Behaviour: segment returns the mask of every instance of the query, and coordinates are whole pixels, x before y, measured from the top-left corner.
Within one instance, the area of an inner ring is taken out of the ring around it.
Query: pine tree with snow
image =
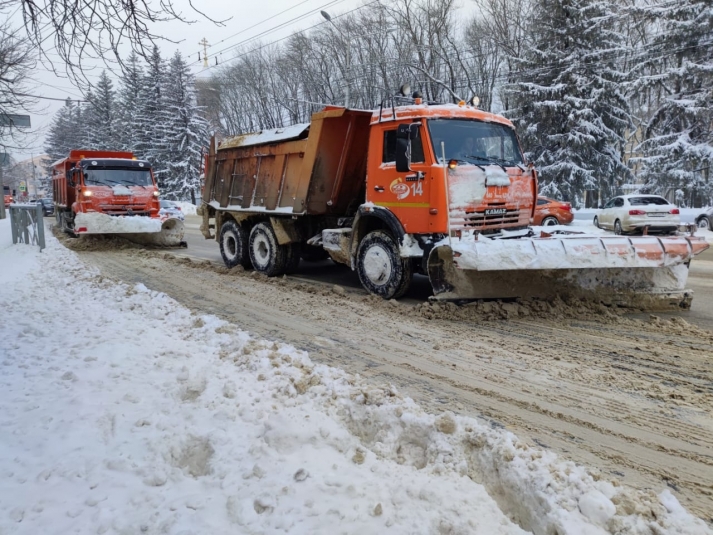
[[[165,101],[164,119],[162,123],[165,127],[163,138],[166,144],[164,156],[167,166],[163,181],[166,194],[173,199],[190,199],[195,205],[195,195],[200,186],[200,176],[203,164],[203,152],[208,140],[208,125],[196,103],[195,88],[195,80],[188,65],[179,52],[176,52],[170,61],[168,75],[171,82],[166,88],[164,95]]]
[[[50,125],[48,134],[45,141],[45,152],[48,154],[50,162],[66,157],[70,150],[74,150],[88,147],[85,144],[86,132],[85,134],[86,124],[83,120],[82,107],[68,98],[65,102],[65,105],[57,112]]]
[[[138,140],[135,153],[139,158],[148,160],[151,164],[157,178],[161,179],[167,170],[167,162],[165,155],[167,149],[166,134],[166,128],[164,124],[166,103],[165,90],[168,84],[167,80],[166,65],[157,46],[154,46],[152,53],[147,60],[147,64],[141,79],[141,86],[139,94],[139,111],[135,117]]]
[[[655,104],[645,130],[645,139],[638,149],[644,154],[639,160],[642,164],[641,174],[650,192],[678,195],[681,203],[695,194],[710,202],[713,192],[713,174],[711,170],[713,162],[713,5],[710,0],[659,0],[641,9],[661,29],[652,44],[647,50],[639,69],[641,93],[661,96]]]
[[[117,129],[119,141],[119,147],[123,150],[138,153],[141,149],[142,136],[139,127],[139,117],[143,109],[143,105],[141,99],[144,80],[144,73],[138,56],[134,51],[125,64],[125,68],[120,79],[120,87],[117,97]]]
[[[622,37],[616,30],[617,4],[609,0],[538,0],[536,20],[532,23],[533,43],[520,66],[520,79],[510,90],[516,107],[508,113],[518,126],[528,159],[534,162],[540,172],[540,193],[560,197],[580,204],[585,190],[600,190],[605,197],[611,195],[623,181],[630,177],[630,172],[622,159],[625,132],[631,121],[628,103],[623,92],[626,76],[618,69],[617,58],[626,50]]]
[[[87,148],[95,150],[116,150],[120,147],[115,96],[113,84],[106,71],[102,71],[98,83],[88,93],[86,97],[87,101],[86,113],[84,118],[87,124],[86,137]]]

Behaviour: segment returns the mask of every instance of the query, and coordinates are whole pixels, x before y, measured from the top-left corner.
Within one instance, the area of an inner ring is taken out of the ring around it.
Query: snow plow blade
[[[436,300],[468,301],[477,299],[538,298],[588,299],[612,305],[661,309],[675,307],[689,308],[693,293],[685,288],[690,260],[709,246],[703,239],[691,236],[661,237],[577,237],[573,236],[511,239],[452,239],[451,243],[436,246],[429,255],[428,272]]]
[[[175,218],[162,219],[139,216],[111,216],[99,213],[92,213],[88,214],[77,214],[74,229],[75,234],[79,236],[88,235],[94,235],[117,236],[139,244],[163,247],[177,247],[185,245],[183,239],[185,230],[183,221]]]
[[[180,247],[185,246],[185,242],[183,241],[185,229],[183,221],[175,218],[169,218],[162,223],[160,232],[154,233],[136,233],[116,234],[132,242],[144,245],[163,247]]]

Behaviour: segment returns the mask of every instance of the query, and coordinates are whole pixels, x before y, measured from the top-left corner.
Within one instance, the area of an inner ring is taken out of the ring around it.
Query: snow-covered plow
[[[428,273],[433,287],[435,299],[460,301],[494,298],[549,298],[558,297],[591,299],[605,303],[652,308],[689,307],[693,293],[685,289],[690,259],[710,246],[703,239],[693,236],[654,237],[596,236],[575,235],[531,237],[515,239],[495,239],[464,234],[460,237],[453,237],[438,244],[429,254]]]
[[[168,247],[178,247],[183,245],[184,229],[184,222],[176,218],[164,218],[141,216],[111,216],[100,213],[78,213],[75,218],[74,232],[77,236],[92,235],[118,236],[138,244]]]

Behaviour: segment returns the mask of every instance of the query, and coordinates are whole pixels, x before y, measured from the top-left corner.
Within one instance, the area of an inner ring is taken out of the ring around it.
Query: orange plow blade
[[[709,247],[703,239],[691,236],[656,237],[594,236],[568,236],[559,237],[551,236],[538,238],[490,239],[482,237],[444,240],[431,251],[428,264],[428,274],[437,300],[464,300],[502,298],[584,298],[612,304],[650,308],[689,307],[693,293],[685,289],[689,263],[693,257]]]

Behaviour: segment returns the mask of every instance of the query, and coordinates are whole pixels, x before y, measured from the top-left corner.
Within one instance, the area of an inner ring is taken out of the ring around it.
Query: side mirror
[[[397,172],[407,172],[411,171],[410,165],[411,161],[411,141],[419,137],[419,123],[412,123],[410,124],[399,124],[397,129],[396,138],[396,153],[395,155]]]

